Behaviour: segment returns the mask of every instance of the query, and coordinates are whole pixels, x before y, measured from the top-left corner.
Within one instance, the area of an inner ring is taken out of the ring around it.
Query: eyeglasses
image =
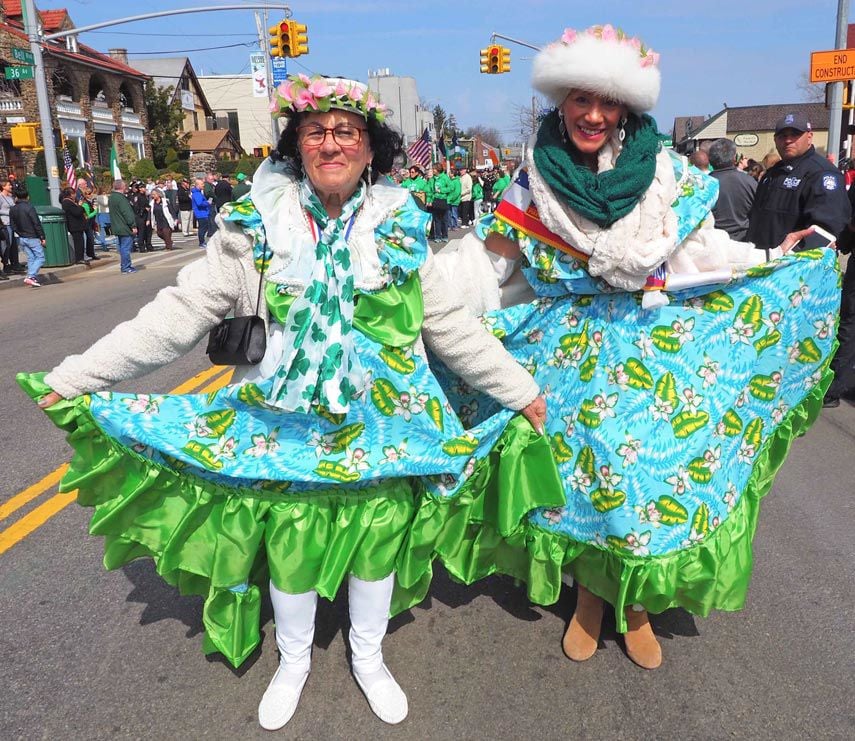
[[[327,133],[331,133],[334,140],[340,147],[355,147],[360,143],[362,134],[366,129],[348,125],[340,125],[331,128],[314,125],[297,127],[298,141],[302,146],[310,148],[320,148],[326,140]]]

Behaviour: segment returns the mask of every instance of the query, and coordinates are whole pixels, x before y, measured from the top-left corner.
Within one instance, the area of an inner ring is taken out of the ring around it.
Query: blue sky
[[[675,0],[575,3],[571,0],[481,1],[370,2],[329,0],[291,3],[294,18],[308,26],[310,54],[290,62],[289,70],[314,71],[366,80],[368,69],[389,67],[394,74],[415,76],[421,96],[455,114],[460,125],[493,125],[511,141],[520,135],[514,105],[530,105],[532,92],[529,82],[532,51],[512,44],[512,72],[493,76],[479,74],[479,49],[487,45],[492,31],[540,45],[558,37],[566,26],[581,28],[607,21],[642,39],[661,54],[662,92],[654,114],[662,131],[670,131],[675,115],[713,115],[725,102],[730,106],[803,101],[798,82],[808,68],[810,51],[834,48],[836,0],[718,0],[714,3]],[[252,10],[188,15],[138,22],[83,35],[84,42],[101,50],[117,46],[127,48],[131,57],[140,52],[165,52],[163,56],[189,55],[197,72],[231,74],[247,71],[251,47],[232,44],[253,44],[255,25]],[[121,3],[108,0],[39,0],[41,9],[66,7],[77,27],[124,15],[204,5],[203,0],[148,0],[144,3]],[[216,50],[189,51],[207,46]],[[270,22],[280,17],[274,10]]]

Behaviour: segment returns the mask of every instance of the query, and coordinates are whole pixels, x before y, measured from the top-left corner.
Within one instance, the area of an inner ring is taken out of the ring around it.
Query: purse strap
[[[262,293],[263,281],[264,272],[265,272],[269,258],[268,257],[268,246],[266,241],[263,252],[262,264],[259,276],[259,283],[255,311],[255,315],[259,316],[260,301]]]

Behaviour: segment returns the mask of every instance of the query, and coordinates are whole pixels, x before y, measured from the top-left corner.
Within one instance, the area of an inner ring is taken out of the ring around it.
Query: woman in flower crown
[[[736,610],[743,605],[751,570],[752,544],[760,504],[793,439],[816,419],[829,378],[828,363],[834,340],[838,264],[833,251],[784,254],[809,232],[794,233],[770,255],[715,229],[710,211],[717,197],[717,182],[687,165],[685,159],[661,148],[655,121],[646,114],[656,103],[660,85],[657,53],[608,25],[577,32],[570,29],[538,54],[533,64],[533,84],[555,106],[542,122],[522,166],[494,214],[482,220],[475,235],[467,236],[456,253],[439,256],[451,289],[467,296],[475,312],[520,304],[484,317],[514,356],[530,369],[549,400],[547,430],[563,485],[561,506],[534,508],[518,522],[481,519],[480,510],[506,512],[505,501],[535,500],[544,490],[518,491],[498,477],[482,476],[482,497],[499,497],[489,508],[471,491],[474,526],[463,540],[438,537],[438,551],[451,571],[473,579],[499,570],[527,581],[530,599],[546,605],[557,600],[564,571],[578,584],[577,606],[562,642],[566,656],[578,662],[592,657],[597,648],[605,602],[611,603],[630,658],[645,669],[658,667],[662,654],[646,614],[678,606],[701,616],[713,609]],[[483,426],[496,406],[452,379],[450,397],[457,410],[478,409],[467,421]]]
[[[259,723],[268,730],[282,727],[292,718],[309,673],[318,594],[333,600],[343,580],[348,579],[353,674],[374,712],[387,723],[399,723],[407,715],[407,699],[384,663],[382,654],[400,547],[408,531],[423,485],[416,477],[434,477],[448,496],[499,436],[466,434],[424,359],[423,342],[472,385],[539,427],[546,411],[535,381],[445,289],[426,243],[428,219],[405,190],[377,178],[401,152],[401,137],[383,122],[387,111],[362,82],[299,75],[277,87],[271,110],[288,118],[275,153],[255,172],[250,196],[224,207],[205,257],[181,270],[177,283],[81,355],[70,356],[49,374],[22,376],[21,383],[69,437],[77,452],[65,485],[79,489],[78,501],[95,508],[91,531],[106,538],[105,564],[112,569],[142,555],[154,558],[159,573],[186,592],[203,594],[207,646],[239,666],[258,644],[261,587],[268,574],[281,662],[258,707]],[[237,367],[233,384],[211,394],[175,395],[110,393],[110,385],[142,375],[188,352],[233,309],[238,316],[252,313],[258,291],[263,293],[267,351],[258,366]],[[424,595],[424,581],[399,591],[398,606],[407,606]],[[549,463],[547,440],[532,433],[532,446]]]

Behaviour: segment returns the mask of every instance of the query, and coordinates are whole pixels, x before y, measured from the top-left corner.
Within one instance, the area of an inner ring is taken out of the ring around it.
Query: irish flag
[[[122,180],[122,175],[119,166],[118,159],[115,142],[114,142],[111,149],[110,160],[110,170],[112,174],[113,180]]]

